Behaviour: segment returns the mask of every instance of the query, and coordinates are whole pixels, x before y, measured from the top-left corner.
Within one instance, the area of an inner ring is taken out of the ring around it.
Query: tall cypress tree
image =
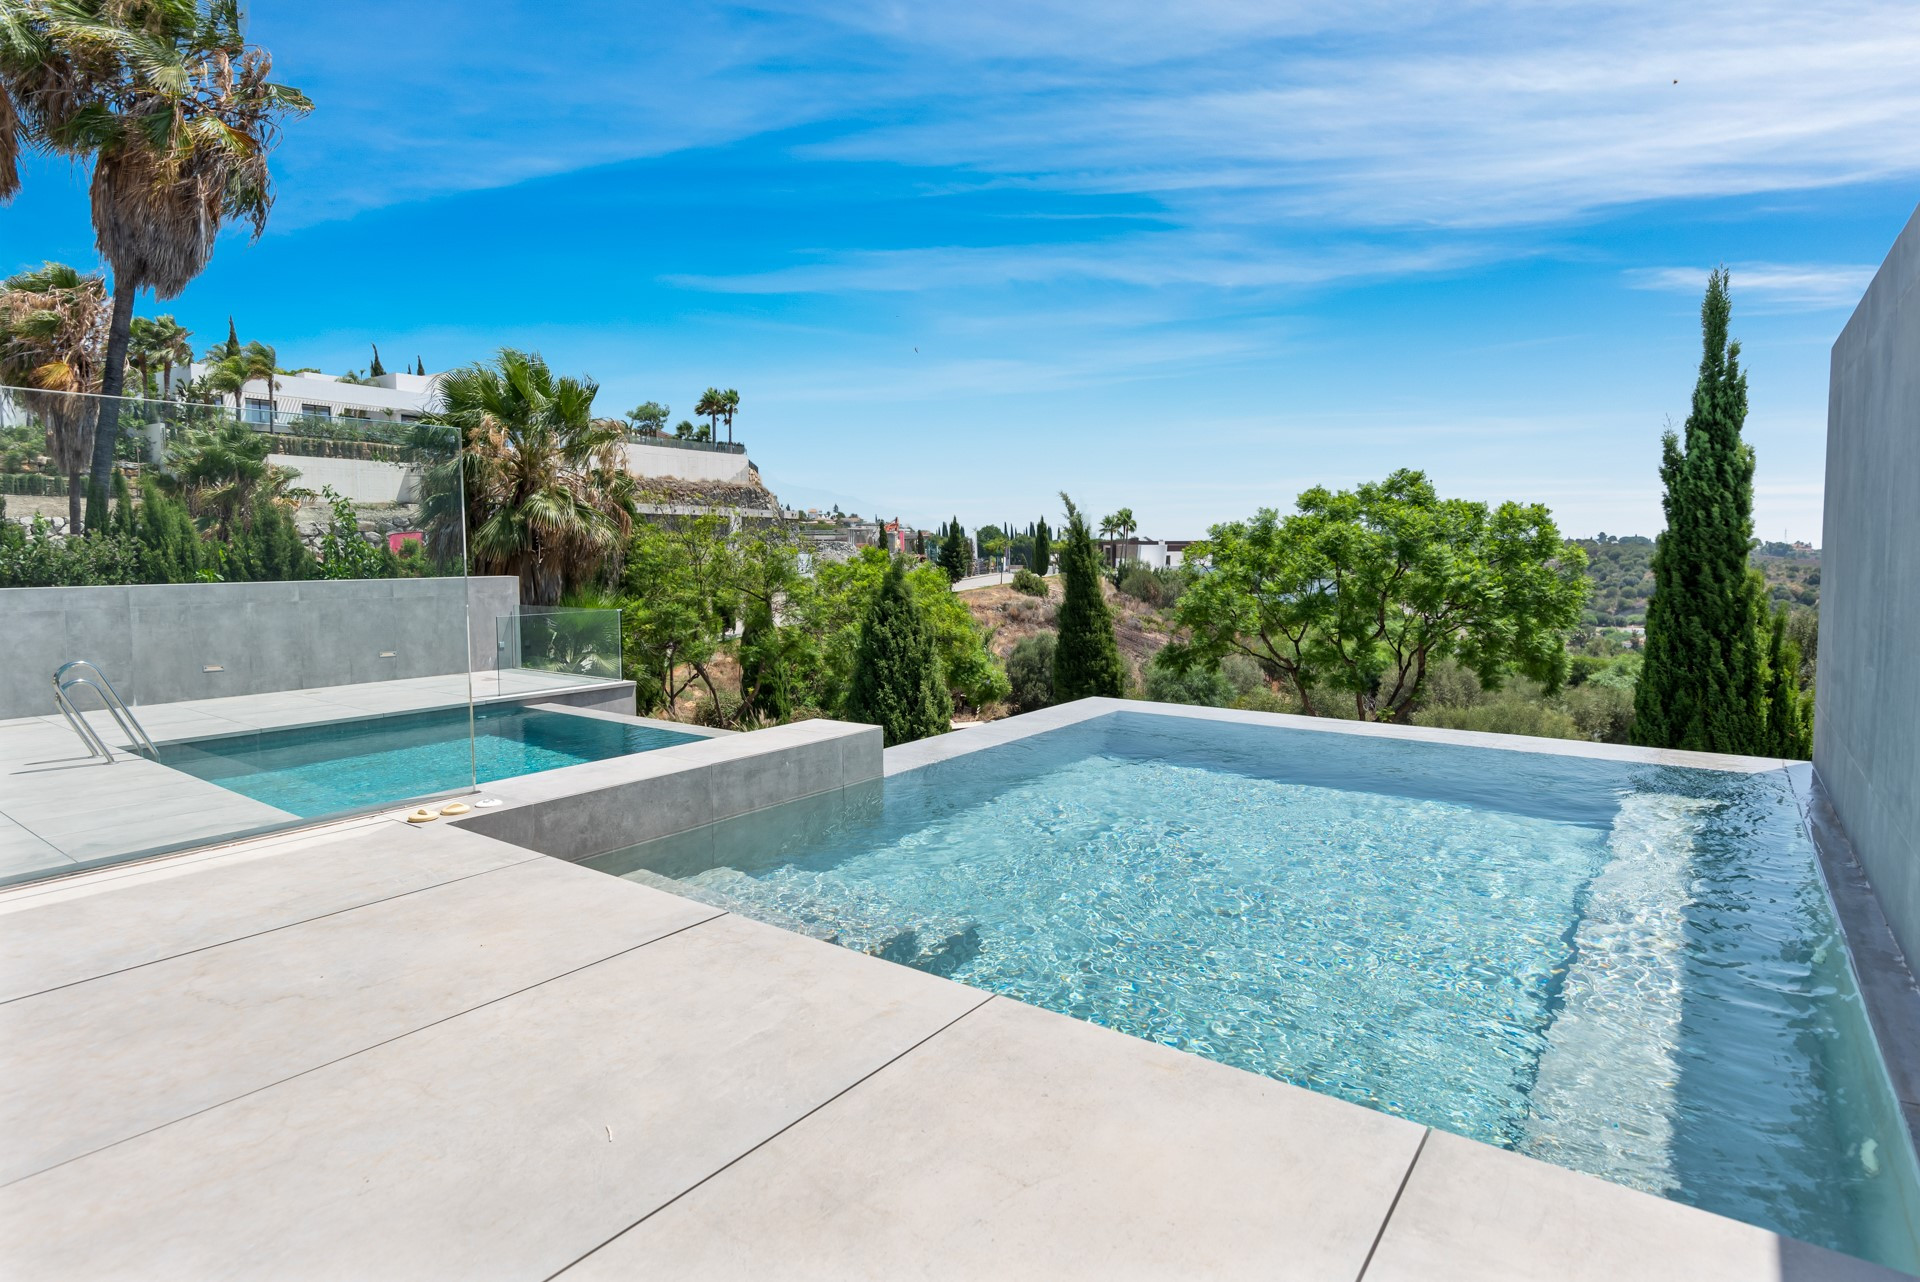
[[[972,556],[964,530],[956,516],[947,529],[941,551],[940,562],[950,579],[956,582],[967,575],[971,569]]]
[[[1803,697],[1799,689],[1800,654],[1797,645],[1787,637],[1788,611],[1783,607],[1773,613],[1767,650],[1766,711],[1768,741],[1766,755],[1792,760],[1805,760],[1811,758],[1811,736]]]
[[[1641,745],[1740,754],[1762,754],[1768,750],[1762,645],[1767,619],[1761,575],[1751,568],[1753,451],[1740,437],[1747,410],[1747,383],[1739,365],[1739,344],[1728,340],[1730,306],[1725,269],[1712,273],[1702,307],[1703,353],[1683,444],[1671,431],[1664,437],[1662,467],[1666,529],[1658,538],[1652,561],[1654,588],[1647,612],[1645,659],[1636,694],[1632,739]]]
[[[1048,574],[1052,553],[1052,535],[1043,517],[1036,525],[1034,535],[1033,567],[1036,574],[1044,575]]]
[[[937,659],[932,629],[906,583],[904,562],[894,558],[863,622],[844,713],[848,720],[881,726],[887,747],[949,731],[952,705]]]
[[[1059,704],[1086,697],[1124,697],[1128,677],[1117,648],[1111,615],[1103,595],[1099,556],[1086,520],[1065,493],[1061,494],[1068,516],[1061,562],[1065,594],[1059,615],[1058,638],[1054,660],[1054,701]]]

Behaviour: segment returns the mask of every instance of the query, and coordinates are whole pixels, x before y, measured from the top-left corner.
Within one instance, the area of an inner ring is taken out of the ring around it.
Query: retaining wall
[[[1920,211],[1915,211],[1832,350],[1827,441],[1814,765],[1907,957],[1920,959]]]
[[[495,617],[518,609],[518,583],[513,577],[489,577],[0,589],[0,720],[53,713],[50,677],[60,663],[89,659],[103,670],[129,704],[151,704],[494,669],[496,652]]]

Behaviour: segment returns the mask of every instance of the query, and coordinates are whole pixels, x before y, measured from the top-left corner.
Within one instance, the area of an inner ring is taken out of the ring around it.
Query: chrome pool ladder
[[[83,686],[94,689],[132,746],[157,761],[158,753],[153,742],[104,674],[91,661],[75,660],[61,665],[52,676],[57,707],[87,748],[89,757],[98,756],[110,764],[115,760],[106,742],[78,711],[68,693],[72,688]]]

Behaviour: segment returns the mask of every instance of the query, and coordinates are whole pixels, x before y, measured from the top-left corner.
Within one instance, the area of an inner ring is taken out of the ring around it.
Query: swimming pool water
[[[867,796],[801,803],[602,857],[594,864],[1047,1008],[1899,1267],[1920,1267],[1920,1184],[1785,771],[1750,776],[1124,713],[896,775]]]
[[[483,783],[694,741],[699,736],[585,716],[506,705],[475,709],[470,749],[468,710],[459,708],[169,744],[160,749],[160,763],[302,817],[313,818],[403,801]]]

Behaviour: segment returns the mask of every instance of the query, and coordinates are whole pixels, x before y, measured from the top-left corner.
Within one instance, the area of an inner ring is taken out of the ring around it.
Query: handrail
[[[88,760],[98,755],[111,765],[113,758],[111,752],[95,730],[80,716],[63,688],[56,682],[55,688],[56,704],[70,726],[81,739],[88,752]]]
[[[68,714],[70,723],[78,717],[77,710],[69,711],[73,706],[66,692],[77,685],[92,688],[101,696],[104,705],[136,750],[143,748],[149,757],[157,761],[160,755],[153,742],[102,671],[89,660],[74,660],[61,665],[52,676],[57,700]],[[83,675],[69,678],[65,675],[76,667],[89,671],[97,681]],[[95,731],[92,742],[105,750],[105,743]],[[83,725],[85,718],[77,718]],[[108,760],[112,760],[110,753],[106,753]]]

